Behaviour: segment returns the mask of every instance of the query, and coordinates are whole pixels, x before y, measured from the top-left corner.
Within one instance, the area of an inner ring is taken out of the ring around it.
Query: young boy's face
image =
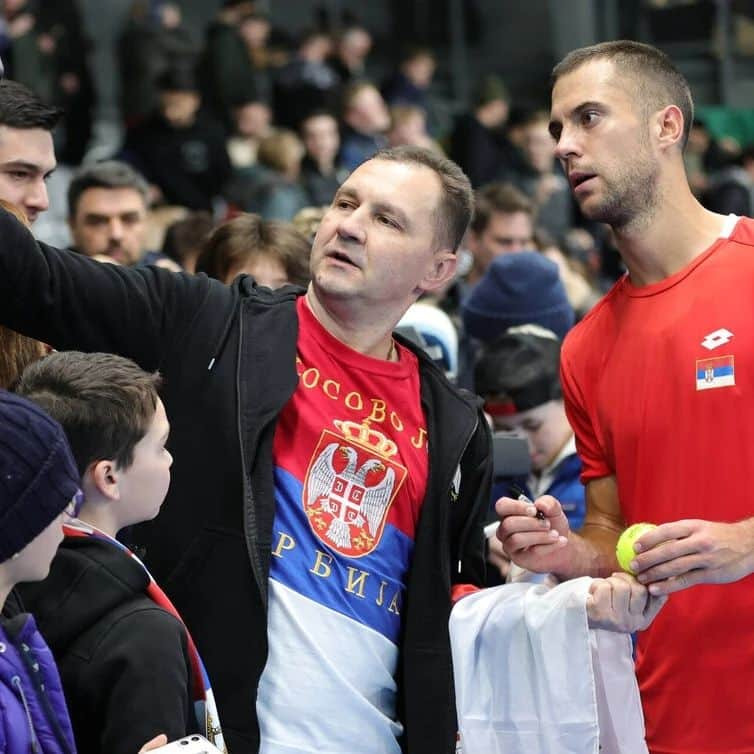
[[[170,468],[172,464],[172,457],[165,447],[170,427],[162,401],[158,399],[157,407],[147,434],[135,445],[133,462],[127,469],[118,471],[119,504],[123,513],[129,520],[122,522],[123,526],[129,525],[153,519],[158,513],[167,493],[170,481]]]
[[[503,431],[516,431],[528,440],[533,471],[540,471],[548,467],[556,458],[572,435],[572,431],[567,419],[562,400],[553,400],[529,410],[506,416],[493,417],[494,430]]]

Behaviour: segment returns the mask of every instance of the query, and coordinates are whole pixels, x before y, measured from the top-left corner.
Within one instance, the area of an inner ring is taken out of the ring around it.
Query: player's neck
[[[616,243],[632,283],[637,286],[644,286],[659,282],[679,272],[698,256],[703,253],[720,237],[725,217],[708,211],[697,201],[684,182],[682,188],[660,193],[651,216],[630,226],[615,230]]]
[[[328,332],[343,343],[358,352],[371,357],[393,361],[397,359],[396,352],[392,337],[392,332],[397,321],[388,323],[373,310],[361,312],[348,307],[339,308],[323,304],[311,286],[306,295],[307,303],[314,316]]]

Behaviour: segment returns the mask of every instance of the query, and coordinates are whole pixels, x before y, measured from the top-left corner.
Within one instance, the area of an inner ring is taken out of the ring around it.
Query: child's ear
[[[115,462],[111,460],[101,460],[91,464],[86,474],[90,476],[91,482],[99,494],[105,498],[111,500],[118,500],[120,496],[118,484],[119,476]]]

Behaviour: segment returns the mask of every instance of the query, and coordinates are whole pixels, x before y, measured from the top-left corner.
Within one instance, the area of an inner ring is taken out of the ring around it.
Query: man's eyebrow
[[[22,160],[13,160],[0,164],[0,170],[16,169],[27,170],[31,172],[38,173],[43,172],[42,167],[40,165],[30,162]],[[51,173],[54,168],[49,172]]]
[[[375,212],[391,215],[396,218],[399,224],[406,228],[410,225],[408,217],[403,210],[396,205],[386,202],[379,202],[374,205]]]
[[[375,212],[387,214],[393,216],[399,224],[406,228],[410,225],[409,219],[405,212],[396,205],[383,201],[374,203],[372,207]],[[349,187],[340,187],[335,195],[335,200],[342,197],[358,200],[358,192]]]
[[[334,198],[336,199],[341,197],[345,197],[354,199],[358,199],[358,195],[355,190],[348,187],[341,186],[337,191]]]

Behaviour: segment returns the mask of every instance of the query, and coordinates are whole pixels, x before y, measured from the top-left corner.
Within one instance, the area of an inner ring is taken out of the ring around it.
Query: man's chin
[[[356,287],[353,282],[346,279],[342,276],[337,274],[332,274],[326,271],[315,275],[312,282],[315,290],[323,295],[340,298],[347,298],[353,296],[356,292]]]

